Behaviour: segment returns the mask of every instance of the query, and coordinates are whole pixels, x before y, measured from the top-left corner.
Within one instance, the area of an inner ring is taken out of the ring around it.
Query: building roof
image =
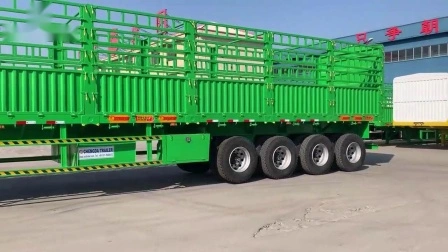
[[[353,35],[337,38],[337,40],[341,40],[351,42],[355,42],[362,43],[366,41],[370,38],[373,39],[372,43],[384,43],[408,39],[437,34],[444,33],[448,33],[448,16],[446,17],[442,17],[424,20],[421,21],[403,25],[392,25],[383,29],[371,31],[361,31],[358,33]]]

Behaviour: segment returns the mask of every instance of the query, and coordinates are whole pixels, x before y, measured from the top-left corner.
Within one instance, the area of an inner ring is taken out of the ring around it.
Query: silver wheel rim
[[[276,148],[273,153],[272,158],[273,163],[276,169],[283,170],[287,168],[288,168],[291,163],[292,159],[292,155],[290,150],[286,147],[284,146],[280,146]]]
[[[236,172],[243,172],[247,170],[249,166],[251,159],[249,151],[246,148],[242,147],[238,147],[234,149],[233,149],[229,157],[229,164],[232,170]]]
[[[328,148],[324,145],[322,144],[318,144],[313,148],[312,153],[311,152],[313,162],[318,166],[322,166],[326,164],[328,162],[329,156],[329,152]]]
[[[354,142],[353,142],[349,144],[346,150],[346,156],[348,160],[350,163],[354,163],[358,162],[361,158],[362,153],[361,152],[361,147],[358,143]]]

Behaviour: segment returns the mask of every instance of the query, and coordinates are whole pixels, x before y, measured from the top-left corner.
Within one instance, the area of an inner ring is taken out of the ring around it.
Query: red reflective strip
[[[317,120],[314,119],[310,119],[310,122],[313,123]]]
[[[301,123],[303,121],[301,119],[297,119],[296,121],[297,123]]]
[[[346,115],[341,116],[339,117],[341,121],[346,121],[350,120],[350,116]]]
[[[228,122],[231,123],[237,122],[240,120],[234,119],[229,119]]]
[[[26,125],[26,121],[18,121],[17,120],[16,125]]]
[[[353,116],[353,119],[356,121],[362,121],[363,117],[361,116]]]
[[[244,119],[244,122],[249,123],[249,122],[253,122],[256,120],[252,119]]]

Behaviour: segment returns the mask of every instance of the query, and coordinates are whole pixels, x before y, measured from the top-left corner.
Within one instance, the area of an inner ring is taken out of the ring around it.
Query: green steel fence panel
[[[160,76],[151,78],[138,76],[128,75],[98,74],[98,112],[102,114],[123,114],[146,113],[186,113],[186,87],[188,87],[188,83],[185,79],[175,78],[168,78]]]
[[[108,122],[101,119],[101,114],[170,113],[184,113],[192,118],[205,118],[203,114],[216,114],[263,115],[263,120],[280,115],[284,117],[300,115],[331,117],[341,113],[379,113],[378,103],[383,83],[383,46],[357,44],[293,34],[179,18],[100,6],[85,5],[55,0],[12,0],[0,3],[0,41],[0,96],[5,99],[0,102],[0,111],[4,112],[45,114],[50,113],[70,113],[72,122],[77,123],[73,114],[85,114],[80,123]],[[48,35],[47,40],[24,39],[20,27],[31,24],[31,31],[38,30]]]
[[[383,125],[388,126],[393,124],[393,90],[392,85],[385,85],[382,98],[382,102],[381,107],[383,115],[380,123]]]
[[[0,69],[0,113],[9,113],[11,114],[24,113],[37,115],[37,113],[48,114],[63,114],[70,115],[74,113],[79,115],[82,111],[84,98],[82,95],[80,83],[83,77],[80,72],[59,72],[48,70],[35,70],[13,69]]]
[[[198,82],[199,88],[199,112],[203,114],[211,114],[212,119],[215,113],[217,117],[227,113],[242,114],[255,114],[264,113],[265,102],[263,92],[264,86],[262,83],[230,81],[226,80],[202,80]]]
[[[337,116],[345,115],[354,116],[364,115],[369,116],[378,116],[380,113],[379,109],[380,99],[380,93],[377,89],[365,88],[335,87],[336,99],[335,104]]]
[[[315,117],[318,114],[320,118],[324,115],[328,114],[329,110],[329,103],[328,98],[329,92],[327,87],[323,86],[299,85],[286,84],[282,85],[275,85],[275,96],[273,104],[275,114],[286,115],[284,114],[297,115],[301,119],[306,119],[310,115],[314,116],[312,119],[320,119]]]

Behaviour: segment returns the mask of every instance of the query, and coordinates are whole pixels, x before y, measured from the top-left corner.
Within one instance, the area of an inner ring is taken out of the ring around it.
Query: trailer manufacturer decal
[[[114,156],[114,146],[104,146],[102,147],[83,147],[78,149],[79,160],[102,159],[105,158],[113,158]]]

